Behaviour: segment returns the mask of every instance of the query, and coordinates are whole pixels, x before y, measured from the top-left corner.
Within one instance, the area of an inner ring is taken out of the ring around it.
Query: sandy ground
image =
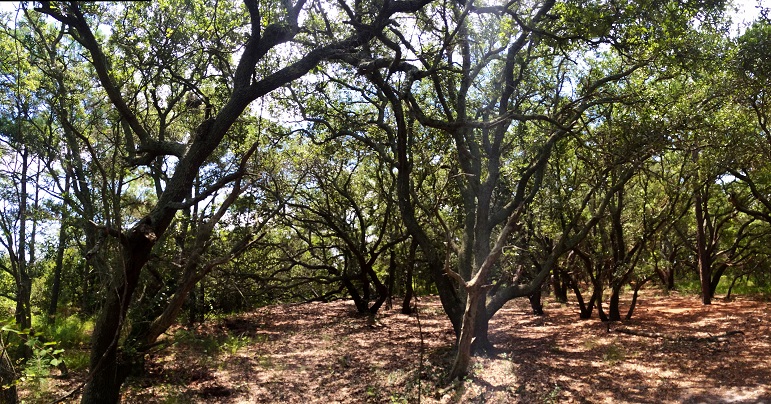
[[[193,331],[176,330],[177,343],[148,357],[148,376],[131,380],[123,395],[126,403],[513,403],[771,403],[771,303],[742,297],[728,303],[718,299],[710,306],[703,306],[697,297],[676,295],[657,296],[651,291],[642,294],[633,319],[608,326],[595,319],[579,320],[577,308],[545,299],[545,317],[531,316],[526,298],[508,303],[491,322],[490,337],[497,350],[487,357],[474,359],[472,374],[463,381],[447,384],[445,378],[452,356],[454,335],[436,297],[423,297],[419,303],[419,316],[400,314],[397,309],[382,311],[374,325],[356,313],[352,301],[271,306],[253,312],[208,323]],[[77,375],[53,384],[45,394],[36,395],[42,402],[77,383]],[[662,338],[614,332],[620,327],[641,334],[658,333]]]

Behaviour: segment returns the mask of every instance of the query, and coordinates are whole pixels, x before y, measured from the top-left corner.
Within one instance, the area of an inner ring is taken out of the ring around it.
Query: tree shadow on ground
[[[400,314],[397,309],[381,311],[374,325],[367,322],[367,316],[358,315],[352,301],[274,306],[212,322],[194,330],[197,337],[238,343],[229,349],[210,350],[206,344],[176,344],[148,359],[148,365],[170,379],[155,379],[126,392],[124,402],[148,404],[173,401],[199,403],[331,403],[387,403],[396,402],[459,403],[609,402],[624,403],[770,402],[767,380],[771,380],[764,358],[771,357],[771,311],[768,302],[741,301],[704,308],[696,298],[643,296],[634,320],[612,325],[671,334],[706,336],[737,328],[745,333],[717,343],[657,339],[611,332],[598,319],[579,320],[577,308],[547,301],[545,317],[533,317],[526,299],[509,302],[490,323],[490,338],[496,349],[485,357],[476,357],[466,381],[448,384],[445,377],[453,359],[455,335],[437,297],[422,298],[420,316]]]
[[[491,323],[491,340],[500,348],[510,353],[516,379],[528,388],[520,389],[519,402],[543,401],[545,393],[559,387],[559,401],[600,402],[606,401],[643,403],[690,402],[753,402],[765,400],[770,393],[762,387],[771,379],[771,371],[763,359],[770,353],[768,303],[753,301],[730,302],[710,307],[701,305],[696,298],[651,298],[654,303],[639,311],[634,320],[622,323],[626,327],[653,330],[675,336],[709,336],[739,329],[745,332],[718,342],[658,339],[608,332],[608,328],[597,320],[579,321],[577,312],[569,306],[550,305],[546,318],[527,317],[527,306],[521,302],[512,304],[506,322]]]

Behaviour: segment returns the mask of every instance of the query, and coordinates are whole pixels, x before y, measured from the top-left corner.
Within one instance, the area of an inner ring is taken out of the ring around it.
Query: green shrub
[[[78,349],[70,349],[63,352],[62,358],[67,367],[71,371],[84,371],[88,369],[89,365],[89,361],[90,353],[88,350]]]
[[[38,316],[33,318],[33,327],[36,331],[36,334],[40,334],[44,335],[46,340],[58,342],[60,347],[67,348],[80,347],[85,346],[89,343],[91,334],[94,326],[93,319],[83,320],[78,316],[73,314],[65,318],[57,318],[53,324],[47,323],[43,318]]]
[[[624,349],[614,343],[612,343],[606,347],[605,351],[603,354],[603,360],[612,364],[619,362],[624,360],[626,355]]]
[[[177,344],[185,345],[206,354],[215,354],[219,352],[220,348],[220,343],[216,337],[211,335],[200,335],[188,330],[179,328],[174,334],[174,342]]]
[[[245,335],[227,335],[221,346],[223,351],[231,355],[235,355],[240,349],[252,344],[252,339]]]

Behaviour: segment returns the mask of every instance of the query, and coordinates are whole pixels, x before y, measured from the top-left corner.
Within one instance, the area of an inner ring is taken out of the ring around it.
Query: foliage
[[[94,326],[93,320],[83,318],[76,314],[73,314],[66,317],[57,317],[53,323],[46,321],[40,317],[35,317],[33,324],[35,331],[38,335],[43,335],[47,340],[56,341],[59,346],[66,348],[82,348],[87,346]]]
[[[55,367],[66,376],[65,349],[60,348],[57,341],[47,341],[39,334],[29,329],[19,330],[10,324],[5,324],[0,329],[0,337],[5,341],[4,346],[6,350],[13,351],[23,346],[23,351],[29,352],[26,357],[17,361],[17,367],[19,371],[18,379],[14,380],[14,384],[20,383],[26,386],[32,386],[33,391],[41,391],[46,389],[47,381]]]

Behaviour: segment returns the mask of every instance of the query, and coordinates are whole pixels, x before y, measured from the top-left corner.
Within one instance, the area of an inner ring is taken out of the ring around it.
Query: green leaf
[[[8,326],[2,326],[4,327],[0,328],[0,331],[8,332],[12,332],[18,335],[22,334],[21,333],[21,332],[15,329]]]

